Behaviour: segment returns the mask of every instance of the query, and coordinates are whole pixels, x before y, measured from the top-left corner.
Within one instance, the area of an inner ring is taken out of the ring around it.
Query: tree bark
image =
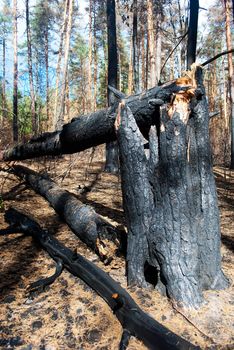
[[[98,77],[98,58],[97,39],[97,33],[96,9],[96,0],[94,0],[93,15],[93,64],[93,85],[94,89],[93,100],[93,109],[91,110],[96,111],[97,109],[97,89],[98,81],[97,83]]]
[[[231,138],[231,169],[234,169],[234,79],[233,58],[233,53],[229,53],[228,56],[228,81],[229,85],[230,107],[230,118]],[[231,23],[231,6],[232,8],[231,0],[224,0],[225,7],[226,23],[226,34],[227,50],[231,50],[232,48],[232,44]]]
[[[134,0],[133,3],[133,32],[132,36],[133,50],[133,62],[134,82],[134,93],[138,93],[140,89],[139,86],[139,59],[138,40],[138,5],[137,0]]]
[[[33,80],[33,76],[32,57],[32,53],[31,34],[30,26],[29,13],[29,0],[26,0],[25,4],[26,8],[26,25],[27,39],[28,59],[29,82],[30,88],[30,94],[31,102],[30,100],[31,105],[32,123],[32,129],[34,134],[38,134],[38,123],[36,115],[35,101],[35,97]]]
[[[148,15],[147,19],[148,25],[148,45],[149,51],[148,49],[149,57],[149,72],[150,78],[148,82],[148,87],[150,88],[156,85],[157,81],[156,64],[155,55],[156,51],[155,40],[155,35],[154,14],[154,5],[153,0],[147,0],[147,11]]]
[[[89,61],[88,70],[88,104],[89,108],[88,109],[89,111],[93,110],[93,106],[92,87],[92,51],[93,37],[92,32],[93,34],[93,28],[92,23],[93,25],[92,14],[92,0],[89,0],[89,50],[88,57]]]
[[[123,327],[123,334],[119,349],[122,350],[126,348],[130,336],[134,336],[141,340],[149,349],[168,350],[188,350],[199,349],[199,347],[195,346],[172,332],[168,329],[159,323],[143,311],[140,308],[126,291],[120,285],[101,269],[79,254],[72,251],[61,243],[49,233],[41,228],[35,221],[24,214],[12,208],[5,213],[5,218],[10,226],[9,230],[5,230],[0,234],[5,234],[13,232],[22,232],[33,236],[57,263],[59,262],[61,267],[65,267],[70,272],[74,275],[80,278],[101,296],[107,303],[113,311],[116,316]]]
[[[128,232],[128,246],[127,253],[129,284],[143,285],[147,282],[144,272],[147,265],[154,267],[157,282],[160,290],[164,286],[169,297],[178,304],[191,308],[198,308],[203,301],[202,291],[208,289],[221,289],[228,286],[228,282],[221,269],[219,210],[218,212],[216,189],[212,169],[212,164],[209,140],[209,116],[202,76],[201,68],[197,68],[194,77],[197,87],[197,91],[191,99],[185,94],[176,94],[174,101],[163,108],[157,133],[152,129],[149,141],[150,155],[147,161],[142,143],[142,137],[130,112],[123,107],[118,114],[116,122],[117,128],[117,136],[120,146],[120,153],[124,207],[126,215]]]
[[[115,0],[107,0],[106,6],[107,6],[106,12],[107,14],[107,21],[108,43],[108,85],[113,86],[111,87],[117,88],[118,68],[117,46],[116,29],[116,17],[115,4]],[[117,173],[119,169],[118,153],[117,142],[106,143],[106,158],[105,171],[111,173]],[[108,89],[107,93],[108,97],[108,106],[112,106],[115,102],[115,97],[113,93]]]
[[[155,55],[156,65],[156,74],[157,84],[158,84],[160,80],[161,70],[161,65],[162,47],[162,35],[161,33],[162,17],[160,13],[157,15],[156,32],[156,51]]]
[[[85,205],[72,194],[62,189],[52,180],[48,176],[43,176],[30,169],[23,166],[14,166],[12,169],[13,173],[22,179],[36,192],[42,196],[47,200],[57,213],[68,225],[75,234],[78,237],[102,259],[105,263],[109,263],[120,248],[120,244],[124,245],[124,239],[116,228],[107,222],[96,213],[92,207]]]
[[[133,44],[132,39],[133,41],[133,37],[131,34],[130,50],[129,59],[128,76],[128,93],[130,96],[133,92]]]
[[[13,80],[13,140],[14,142],[18,142],[18,43],[17,36],[18,38],[17,19],[18,14],[17,7],[17,0],[14,0],[13,5],[13,37],[14,57]]]
[[[45,12],[47,16],[46,28],[44,29],[45,33],[45,58],[46,76],[46,111],[47,125],[49,121],[49,112],[50,108],[49,104],[50,102],[49,89],[50,85],[49,87],[49,17],[48,19],[49,13],[48,13],[49,11],[48,0],[47,0],[44,2]]]
[[[2,44],[3,46],[2,65],[3,69],[2,86],[2,115],[4,119],[7,117],[7,111],[6,94],[6,40],[3,36],[3,40]]]
[[[67,20],[68,6],[69,0],[66,0],[64,4],[64,10],[63,23],[61,29],[60,38],[60,42],[58,56],[58,60],[56,70],[56,78],[55,97],[54,107],[53,120],[52,130],[56,129],[56,127],[58,119],[57,110],[58,112],[58,104],[59,86],[61,70],[61,65],[63,46],[64,36],[66,31],[67,25]]]
[[[104,109],[91,114],[75,118],[69,123],[64,126],[62,131],[58,131],[51,133],[45,133],[36,138],[32,138],[30,142],[16,146],[1,153],[1,158],[7,161],[12,160],[20,160],[38,157],[46,155],[55,155],[75,153],[100,144],[110,142],[116,140],[116,135],[114,129],[114,124],[116,113],[116,105],[112,108]],[[159,115],[158,106],[170,101],[173,94],[181,90],[186,90],[190,87],[178,85],[175,81],[151,89],[143,93],[127,97],[126,102],[130,108],[143,134],[147,136],[151,124],[155,124],[159,119]]]
[[[70,41],[72,26],[72,22],[73,10],[74,0],[69,0],[68,10],[68,14],[67,27],[65,44],[64,51],[64,63],[62,77],[61,85],[62,85],[60,96],[61,101],[60,108],[58,116],[57,125],[56,124],[57,129],[61,129],[64,123],[65,103],[66,82],[67,73],[68,67],[68,61],[69,55]]]
[[[197,37],[198,16],[199,8],[199,0],[190,0],[190,15],[188,33],[187,53],[187,69],[190,69],[192,64],[195,63],[196,59],[196,55]]]

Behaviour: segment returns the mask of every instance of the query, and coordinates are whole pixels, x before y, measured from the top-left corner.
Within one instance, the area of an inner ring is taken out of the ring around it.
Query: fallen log
[[[116,115],[117,104],[107,109],[105,109],[86,115],[82,115],[74,119],[69,123],[63,126],[63,130],[43,134],[37,138],[33,138],[27,143],[18,145],[3,152],[0,156],[4,161],[28,159],[48,155],[52,155],[69,154],[79,152],[91,147],[116,140],[116,136],[114,128],[114,123]],[[142,93],[130,96],[125,98],[125,102],[130,108],[143,134],[147,135],[149,129],[151,124],[155,124],[159,118],[159,114],[157,110],[162,103],[170,102],[172,95],[177,92],[183,90],[187,90],[191,87],[188,85],[182,86],[175,81],[163,85],[159,87],[155,87]],[[117,96],[120,100],[122,95]]]
[[[45,198],[55,210],[59,216],[61,216],[75,234],[90,248],[96,252],[104,263],[108,263],[112,260],[114,255],[121,249],[123,250],[123,242],[124,238],[118,230],[96,213],[92,207],[88,205],[85,205],[72,194],[67,191],[60,188],[48,175],[44,176],[24,166],[16,165],[11,168],[11,171],[26,182],[33,190]]]
[[[5,219],[8,224],[16,230],[33,236],[49,254],[55,261],[59,263],[59,267],[57,270],[61,273],[61,265],[74,275],[80,278],[101,296],[107,303],[113,311],[116,316],[123,327],[123,333],[120,345],[120,349],[126,349],[130,336],[134,336],[141,340],[150,349],[168,350],[177,349],[199,349],[199,347],[195,346],[177,335],[159,323],[143,311],[140,308],[126,291],[106,273],[95,265],[77,253],[72,251],[62,244],[47,231],[42,229],[35,221],[24,214],[12,208],[5,213]]]

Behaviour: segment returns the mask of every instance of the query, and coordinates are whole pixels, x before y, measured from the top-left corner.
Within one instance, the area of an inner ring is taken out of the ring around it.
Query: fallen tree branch
[[[51,133],[46,133],[37,138],[32,138],[28,143],[20,144],[1,152],[0,159],[7,161],[28,159],[48,155],[52,155],[69,154],[79,152],[91,147],[94,147],[100,144],[107,143],[116,140],[116,136],[114,128],[114,124],[116,115],[117,104],[109,108],[75,118],[69,123],[64,125],[62,130]],[[155,105],[170,102],[172,94],[183,90],[187,90],[191,87],[178,85],[174,81],[166,84],[159,87],[155,87],[142,93],[126,97],[125,102],[130,108],[134,116],[139,127],[144,135],[148,135],[148,131],[151,125],[156,123],[156,120],[159,120],[159,114]],[[153,105],[148,102],[153,99],[156,103]]]
[[[108,304],[116,316],[123,327],[123,334],[120,345],[120,349],[124,349],[127,346],[130,335],[134,336],[141,340],[150,349],[168,350],[177,349],[185,350],[190,349],[200,349],[178,336],[159,323],[143,311],[140,308],[126,291],[107,274],[102,270],[79,254],[75,253],[66,247],[46,231],[41,228],[36,222],[24,214],[12,208],[5,213],[5,219],[7,223],[22,232],[33,236],[49,254],[53,259],[62,261],[63,267],[76,276],[80,278],[101,296]]]
[[[45,198],[55,210],[60,217],[62,217],[74,233],[90,248],[96,252],[104,263],[108,264],[121,247],[121,243],[123,243],[123,235],[113,226],[96,213],[92,207],[84,204],[80,201],[72,194],[61,188],[47,175],[46,177],[26,167],[18,165],[12,167],[11,171],[20,178],[24,180],[33,190]]]

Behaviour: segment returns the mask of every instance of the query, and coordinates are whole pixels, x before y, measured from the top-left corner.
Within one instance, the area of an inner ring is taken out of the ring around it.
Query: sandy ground
[[[34,349],[57,350],[75,349],[84,350],[117,350],[122,331],[121,326],[105,302],[83,282],[66,271],[49,287],[44,292],[33,296],[27,294],[26,288],[30,283],[53,273],[55,264],[48,255],[29,237],[25,237],[20,234],[15,234],[10,236],[0,237],[0,348],[26,350]],[[160,322],[179,335],[204,349],[234,349],[234,307],[233,282],[229,288],[223,291],[209,291],[205,293],[205,304],[198,311],[176,310],[167,299],[155,291],[132,289],[128,291],[142,308]],[[55,180],[83,201],[93,206],[99,214],[116,226],[124,226],[121,198],[120,177],[103,173],[103,149],[99,148],[95,152],[89,151],[61,159],[23,163],[37,170],[43,169],[49,172]],[[126,288],[125,265],[122,258],[114,259],[109,266],[104,266],[93,252],[82,243],[59,218],[44,199],[29,189],[14,176],[0,171],[0,228],[5,228],[4,209],[13,206],[33,216],[42,226],[47,228],[60,240],[69,247],[77,251],[101,267]],[[221,214],[223,270],[230,280],[234,280],[234,174],[226,169],[215,168]],[[137,339],[131,338],[128,350],[146,349]],[[88,192],[82,190],[84,186],[88,188]]]

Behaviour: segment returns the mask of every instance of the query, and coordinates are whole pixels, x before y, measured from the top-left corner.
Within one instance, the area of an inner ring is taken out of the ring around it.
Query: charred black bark
[[[199,0],[190,0],[190,8],[189,25],[188,32],[187,53],[187,69],[190,69],[192,64],[196,61],[196,57],[197,37],[198,17],[199,11]]]
[[[107,23],[108,45],[108,85],[113,86],[111,87],[117,88],[118,64],[117,48],[116,27],[116,17],[115,4],[115,0],[107,0],[106,5]],[[110,142],[106,144],[106,158],[105,171],[111,173],[117,173],[119,170],[119,166],[118,147],[117,142],[113,141],[115,142]],[[112,91],[107,88],[108,102],[108,106],[114,105],[115,101],[115,97]]]
[[[16,146],[3,152],[0,157],[7,161],[28,159],[48,155],[55,155],[75,153],[98,145],[116,140],[114,128],[114,124],[116,116],[116,107],[114,107],[95,112],[88,115],[78,117],[74,119],[69,123],[64,126],[62,131],[58,131],[51,133],[42,134],[39,138],[34,138],[27,143]],[[177,86],[175,82],[154,88],[142,93],[127,97],[126,102],[130,108],[143,134],[147,134],[151,124],[155,124],[157,117],[159,120],[159,115],[155,115],[155,105],[161,105],[165,102],[170,102],[172,94],[184,89],[187,90],[189,86]],[[153,99],[153,105],[150,103]]]
[[[142,286],[146,286],[144,271],[144,267],[147,260],[149,260],[149,249],[147,239],[147,235],[151,221],[152,211],[154,206],[153,201],[153,196],[150,190],[150,186],[148,177],[147,160],[144,151],[143,138],[137,126],[134,118],[129,108],[121,105],[116,122],[116,127],[120,153],[121,172],[123,200],[123,204],[128,232],[127,265],[127,270],[128,284],[132,285],[135,284]]]
[[[45,198],[55,210],[64,220],[75,234],[90,248],[96,252],[105,263],[109,263],[113,258],[113,257],[120,247],[120,242],[123,240],[119,233],[115,227],[108,223],[96,213],[92,207],[85,205],[69,192],[62,189],[52,180],[47,176],[43,176],[28,168],[19,165],[12,168],[13,172],[22,179],[24,179],[31,188]]]
[[[5,218],[8,223],[21,232],[32,235],[50,255],[54,260],[60,259],[66,269],[74,275],[80,278],[101,296],[107,303],[113,311],[116,316],[123,327],[124,333],[120,345],[122,350],[127,343],[130,335],[134,336],[141,340],[150,349],[169,350],[178,349],[182,350],[193,349],[200,349],[173,333],[165,327],[160,324],[140,309],[139,307],[127,292],[107,274],[102,270],[79,254],[72,251],[66,247],[46,231],[42,229],[36,222],[25,215],[13,209],[9,209],[5,214]]]
[[[228,286],[228,282],[221,269],[219,213],[217,203],[216,189],[212,169],[212,160],[209,141],[209,116],[204,87],[202,83],[202,70],[198,67],[196,71],[197,93],[192,99],[190,105],[187,97],[180,94],[175,97],[175,103],[162,108],[159,138],[156,133],[151,132],[148,164],[141,144],[140,133],[134,120],[131,116],[128,108],[122,106],[121,118],[115,121],[119,125],[117,135],[119,142],[121,165],[123,195],[128,229],[128,265],[133,265],[137,274],[141,266],[140,278],[135,277],[135,283],[144,285],[144,277],[141,270],[145,261],[156,268],[160,267],[160,276],[159,283],[164,283],[167,293],[172,300],[187,307],[197,308],[203,301],[202,291],[206,289],[220,289]]]
[[[116,141],[113,141],[106,144],[106,157],[105,172],[115,174],[119,172],[119,155],[118,146]]]

